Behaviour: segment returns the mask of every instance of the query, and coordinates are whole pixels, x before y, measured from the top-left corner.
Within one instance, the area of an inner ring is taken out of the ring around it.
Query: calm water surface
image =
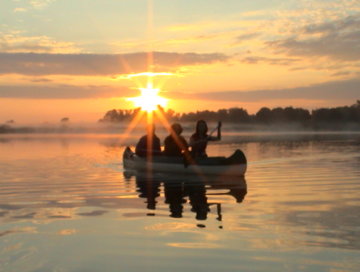
[[[121,155],[125,145],[135,143],[135,138],[125,139],[117,135],[26,135],[0,136],[0,271],[240,271],[360,271],[360,134],[315,134],[297,133],[285,134],[239,133],[226,133],[223,141],[209,146],[208,154],[229,156],[236,148],[242,149],[248,157],[249,165],[245,178],[200,179],[196,177],[166,176],[158,175],[150,179],[143,175],[124,172]]]

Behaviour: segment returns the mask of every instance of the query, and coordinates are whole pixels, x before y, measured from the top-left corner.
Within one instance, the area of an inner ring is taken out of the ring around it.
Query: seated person
[[[207,157],[206,149],[208,141],[216,141],[221,140],[221,122],[218,123],[217,132],[217,137],[212,136],[207,133],[208,132],[208,128],[207,123],[203,120],[199,120],[196,125],[196,129],[195,133],[191,136],[190,141],[191,151],[191,155],[196,158],[197,157]]]
[[[139,141],[136,146],[135,151],[136,154],[141,157],[145,157],[152,156],[161,155],[160,139],[155,135],[155,128],[154,124],[149,124],[151,125],[147,125],[147,134],[141,137]]]
[[[165,138],[164,143],[164,154],[167,156],[176,156],[181,157],[183,153],[187,151],[188,149],[188,145],[186,141],[181,135],[181,134],[183,130],[180,124],[176,123],[174,123],[171,127],[171,134]]]

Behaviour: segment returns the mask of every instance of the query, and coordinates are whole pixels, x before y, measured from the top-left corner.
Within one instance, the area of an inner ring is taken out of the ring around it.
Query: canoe
[[[210,157],[198,159],[193,159],[189,162],[180,157],[153,156],[151,160],[137,156],[131,149],[129,146],[124,150],[123,157],[123,164],[125,169],[130,169],[134,170],[158,172],[181,174],[213,175],[243,176],[245,174],[247,167],[247,161],[243,152],[238,149],[229,157]]]

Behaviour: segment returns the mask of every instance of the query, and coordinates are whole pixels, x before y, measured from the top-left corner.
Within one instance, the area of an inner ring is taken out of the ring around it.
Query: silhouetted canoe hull
[[[128,146],[123,153],[123,162],[125,169],[130,169],[144,171],[148,171],[168,173],[190,174],[219,175],[241,176],[245,174],[247,167],[246,158],[242,151],[236,150],[233,155],[227,158],[225,157],[211,157],[204,159],[196,160],[190,164],[186,163],[183,158],[177,158],[161,156],[153,157],[151,161],[137,156]]]

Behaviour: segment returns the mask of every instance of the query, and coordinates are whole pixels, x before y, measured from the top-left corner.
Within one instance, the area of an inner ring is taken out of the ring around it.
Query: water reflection
[[[141,271],[151,267],[158,271],[166,271],[170,266],[173,271],[193,270],[199,264],[205,264],[202,271],[216,270],[221,271],[359,271],[360,229],[360,204],[359,200],[360,184],[360,144],[359,134],[348,136],[295,136],[288,138],[275,134],[271,138],[260,135],[243,136],[239,133],[232,135],[225,135],[221,143],[209,146],[209,153],[218,156],[226,156],[237,148],[243,149],[249,159],[249,168],[246,174],[246,179],[204,178],[184,176],[146,176],[135,173],[127,173],[124,180],[121,156],[125,144],[114,136],[104,137],[64,136],[64,141],[54,137],[24,137],[0,138],[0,271],[120,271]]]
[[[240,176],[233,177],[225,176],[207,176],[185,175],[177,175],[175,176],[167,174],[156,174],[143,172],[129,171],[124,171],[124,178],[130,181],[134,176],[139,197],[145,199],[146,208],[153,211],[156,210],[157,198],[160,197],[161,185],[164,187],[164,202],[168,207],[170,212],[169,216],[173,218],[183,218],[184,205],[189,205],[192,213],[193,211],[195,220],[206,220],[211,206],[215,207],[218,221],[222,221],[221,202],[208,202],[208,196],[219,196],[228,195],[233,197],[236,203],[241,203],[244,199],[247,192],[247,185],[244,177]],[[154,216],[156,214],[152,212],[146,215]]]

